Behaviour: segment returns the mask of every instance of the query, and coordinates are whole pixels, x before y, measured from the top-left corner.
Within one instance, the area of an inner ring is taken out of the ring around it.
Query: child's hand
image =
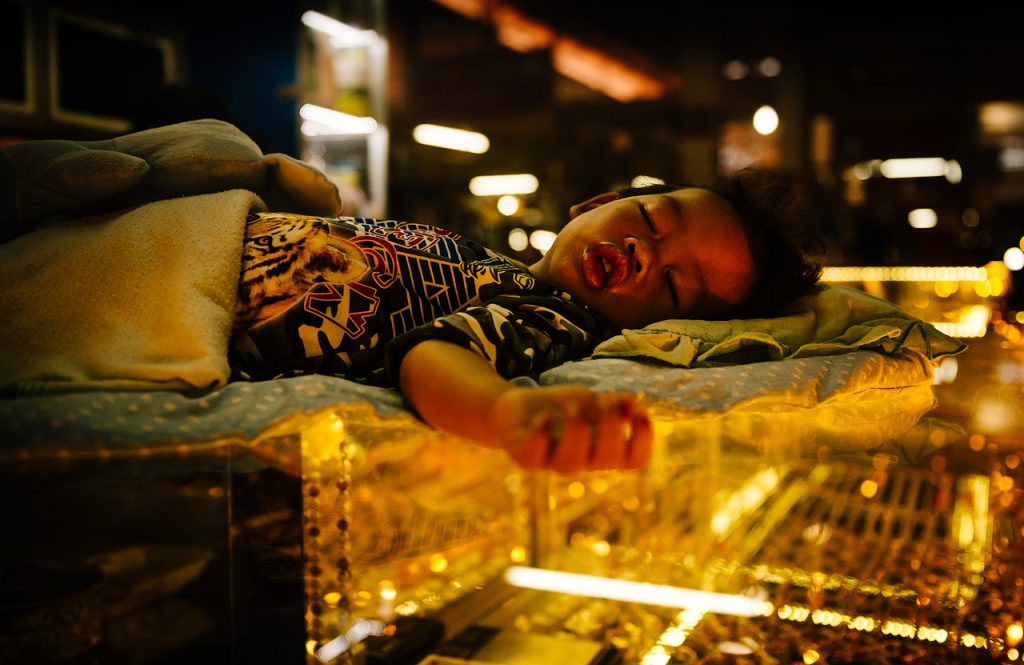
[[[552,386],[536,388],[513,387],[502,394],[494,404],[489,414],[491,427],[500,444],[521,467],[529,469],[549,469],[565,474],[588,470],[617,469],[641,469],[649,462],[652,446],[652,425],[646,412],[630,395],[621,393],[599,393],[583,386]]]

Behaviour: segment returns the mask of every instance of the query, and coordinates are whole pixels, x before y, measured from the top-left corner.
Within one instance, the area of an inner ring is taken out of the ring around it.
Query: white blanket
[[[251,209],[265,209],[261,200],[248,190],[233,190],[221,193],[164,200],[115,213],[58,222],[0,245],[0,378],[0,392],[19,395],[89,389],[130,390],[198,390],[224,386],[229,376],[226,351],[235,309],[246,217]]]

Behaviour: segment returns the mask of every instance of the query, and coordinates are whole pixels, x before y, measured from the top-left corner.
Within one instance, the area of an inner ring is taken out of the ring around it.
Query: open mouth
[[[597,289],[608,289],[620,283],[627,277],[630,258],[626,252],[615,244],[607,242],[603,242],[587,247],[584,251],[582,260],[583,276],[588,285]]]

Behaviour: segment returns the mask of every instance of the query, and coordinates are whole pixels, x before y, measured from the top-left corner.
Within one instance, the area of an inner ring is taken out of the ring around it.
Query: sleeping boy
[[[411,408],[433,427],[506,450],[521,466],[570,473],[583,469],[642,468],[651,453],[651,422],[631,395],[598,393],[582,386],[535,386],[523,381],[561,363],[587,357],[598,343],[626,329],[672,318],[726,319],[771,316],[815,287],[820,268],[802,251],[803,241],[821,242],[806,230],[809,220],[800,190],[766,172],[747,170],[708,187],[662,186],[602,194],[571,208],[569,221],[544,257],[528,266],[440,228],[409,223],[338,217],[338,189],[310,165],[281,154],[265,155],[251,139],[228,122],[204,118],[100,141],[32,141],[0,148],[0,243],[53,221],[124,210],[154,201],[240,189],[254,191],[271,210],[294,210],[305,214],[254,213],[246,225],[236,314],[227,356],[236,378],[264,379],[290,373],[323,373],[400,389]],[[86,302],[80,310],[54,311],[55,326],[69,318],[89,320]],[[17,302],[38,302],[30,287]],[[18,366],[18,349],[7,360]]]
[[[289,373],[318,372],[399,388],[412,409],[433,427],[506,451],[522,466],[571,473],[586,469],[643,468],[651,457],[652,427],[645,410],[628,394],[598,393],[582,386],[526,386],[516,377],[535,376],[558,364],[588,356],[597,344],[622,330],[672,318],[719,319],[774,315],[789,302],[814,290],[821,268],[802,251],[808,239],[795,189],[752,169],[709,186],[658,186],[601,194],[570,209],[570,220],[540,260],[528,266],[443,229],[411,223],[357,218],[330,218],[278,213],[253,213],[247,225],[237,313],[228,357],[239,378],[261,379]]]

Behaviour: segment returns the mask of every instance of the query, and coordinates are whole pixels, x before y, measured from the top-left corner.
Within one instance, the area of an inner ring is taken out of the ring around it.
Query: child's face
[[[564,290],[623,328],[637,328],[659,320],[675,318],[712,318],[742,301],[754,280],[754,266],[748,243],[735,210],[724,200],[704,188],[688,188],[662,194],[651,194],[618,199],[614,193],[601,195],[571,209],[572,220],[560,232],[551,248],[530,270],[535,277]]]

